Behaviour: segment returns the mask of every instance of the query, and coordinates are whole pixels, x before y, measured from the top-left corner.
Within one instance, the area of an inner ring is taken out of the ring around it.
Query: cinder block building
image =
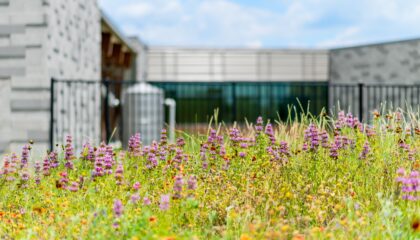
[[[350,84],[359,83],[364,84],[363,91],[346,91],[343,89],[335,94],[331,90],[330,95],[330,107],[340,101],[341,108],[346,109],[352,109],[356,112],[360,111],[359,104],[360,95],[362,94],[363,102],[362,111],[368,114],[371,110],[380,108],[382,103],[395,107],[417,107],[420,103],[420,74],[420,39],[411,39],[399,41],[378,43],[372,44],[332,49],[330,50],[329,57],[330,66],[329,73],[329,82],[333,84]]]
[[[125,38],[115,28],[106,16],[102,15],[96,0],[0,0],[0,106],[2,110],[0,114],[0,151],[8,147],[16,149],[31,138],[42,147],[37,149],[45,149],[49,140],[50,106],[50,90],[51,78],[64,79],[93,80],[99,81],[104,78],[123,79],[133,79],[136,53]],[[91,119],[89,124],[94,124],[98,126],[95,135],[100,135],[100,115],[98,112],[95,119]],[[125,64],[112,60],[122,58]],[[64,107],[58,111],[72,111]]]
[[[349,92],[344,88],[334,95],[328,86],[332,84],[419,84],[420,58],[420,39],[333,49],[274,49],[162,47],[144,44],[136,37],[126,37],[99,8],[97,0],[0,0],[0,152],[8,147],[14,150],[32,138],[39,145],[36,149],[46,149],[50,138],[50,123],[52,112],[57,116],[54,125],[55,131],[61,133],[54,138],[59,141],[64,135],[79,131],[75,141],[80,142],[86,138],[99,139],[104,135],[103,110],[100,105],[101,91],[100,85],[90,93],[96,105],[82,104],[81,114],[75,115],[75,105],[60,101],[60,95],[77,99],[81,91],[91,90],[78,88],[71,90],[63,88],[52,89],[55,95],[51,98],[51,78],[99,82],[105,79],[117,81],[111,94],[114,98],[121,99],[121,81],[136,80],[146,81],[164,90],[165,95],[177,101],[177,123],[207,122],[215,107],[219,109],[220,120],[226,121],[253,120],[260,114],[273,119],[288,114],[287,105],[311,102],[311,111],[317,113],[323,107],[332,108],[339,100],[344,108],[357,104],[361,94],[371,97],[372,105],[364,105],[363,109],[368,110],[375,104],[385,99],[384,95],[399,97],[400,101],[405,98],[418,99],[411,104],[419,104],[420,89],[413,88],[403,93],[390,93],[384,88],[376,95],[367,95],[372,89],[367,87],[357,92]],[[109,109],[111,129],[121,121],[122,112],[121,106]],[[52,101],[56,101],[53,109],[49,108]]]

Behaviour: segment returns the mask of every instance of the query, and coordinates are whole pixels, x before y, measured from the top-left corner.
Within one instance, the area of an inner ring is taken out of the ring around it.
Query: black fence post
[[[54,127],[54,95],[55,79],[53,78],[51,78],[50,93],[50,114],[49,139],[50,151],[53,151],[54,137],[53,129]]]
[[[108,142],[111,134],[110,132],[110,128],[109,109],[109,84],[110,84],[109,80],[105,80],[104,82],[105,90],[104,106],[105,128],[105,139],[108,144]]]
[[[359,115],[360,121],[363,121],[363,107],[364,103],[363,94],[363,90],[364,84],[362,83],[358,83],[359,99]]]

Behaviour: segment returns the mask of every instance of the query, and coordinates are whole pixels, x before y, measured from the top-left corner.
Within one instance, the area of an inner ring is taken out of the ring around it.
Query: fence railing
[[[163,95],[153,89],[139,85],[139,82],[129,81],[118,81],[104,80],[100,81],[80,80],[63,80],[51,79],[50,120],[50,146],[53,147],[54,143],[63,141],[66,135],[70,135],[73,137],[76,149],[80,149],[80,144],[87,141],[96,142],[99,140],[103,141],[116,140],[126,143],[129,136],[140,130],[143,134],[143,142],[150,142],[150,138],[159,136],[159,132],[163,126],[163,119],[159,116],[163,115]]]
[[[101,137],[102,123],[101,123],[103,100],[103,95],[101,91],[101,82],[97,81],[78,80],[74,81],[61,80],[51,79],[50,104],[50,146],[53,147],[54,143],[63,141],[67,134],[71,134],[76,144],[79,144],[83,141],[91,139],[98,139]],[[76,146],[78,149],[80,146]]]
[[[230,122],[248,120],[253,121],[260,115],[272,120],[287,117],[288,113],[288,105],[300,105],[305,111],[309,105],[312,113],[319,114],[322,108],[347,110],[351,112],[363,120],[368,120],[372,110],[381,108],[381,104],[386,103],[388,108],[393,107],[417,107],[420,103],[420,85],[348,84],[315,83],[275,82],[246,82],[220,83],[150,82],[164,91],[166,97],[174,99],[177,104],[176,121],[183,124],[207,122],[214,113],[215,108],[219,109],[219,121]],[[95,139],[109,140],[112,134],[113,138],[123,140],[124,128],[128,126],[139,126],[140,116],[145,117],[153,112],[141,112],[139,105],[132,104],[127,111],[121,111],[124,104],[122,100],[124,90],[138,82],[98,81],[89,81],[81,80],[73,81],[51,79],[51,101],[50,142],[51,146],[58,141],[62,141],[67,134],[71,134],[75,139],[74,143],[81,143],[88,139]],[[146,105],[162,103],[146,101]],[[124,116],[131,112],[135,112],[134,116]],[[129,101],[138,102],[135,97]],[[150,127],[143,131],[152,131]],[[156,125],[153,129],[161,127]]]
[[[416,108],[420,103],[420,85],[383,84],[366,84],[361,83],[357,84],[329,84],[329,109],[338,108],[349,111],[358,116],[362,120],[369,121],[373,110],[390,109],[401,108],[405,109],[408,107]]]

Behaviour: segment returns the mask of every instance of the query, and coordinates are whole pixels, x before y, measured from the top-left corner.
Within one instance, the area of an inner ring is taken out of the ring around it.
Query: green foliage
[[[39,173],[40,184],[35,181],[37,173],[32,172],[27,184],[23,186],[18,173],[14,181],[8,181],[4,172],[0,181],[0,238],[47,239],[270,239],[418,239],[420,230],[416,223],[420,216],[419,201],[403,200],[396,172],[399,167],[414,171],[419,169],[419,121],[413,116],[400,120],[400,113],[377,114],[369,128],[365,124],[345,125],[337,128],[338,119],[330,119],[322,113],[319,117],[301,114],[299,121],[288,119],[286,124],[278,122],[274,127],[276,142],[272,144],[268,135],[263,132],[257,134],[252,123],[240,132],[240,143],[233,142],[230,130],[217,123],[217,116],[214,120],[217,130],[214,134],[223,137],[223,143],[212,144],[208,139],[212,131],[206,136],[178,133],[185,142],[184,146],[161,143],[157,145],[157,166],[149,168],[149,155],[143,151],[142,156],[135,156],[132,151],[117,151],[114,155],[113,173],[93,178],[92,173],[95,163],[84,159],[88,153],[88,148],[83,149],[80,157],[73,159],[74,170],[65,169],[64,153],[59,156],[60,166],[50,169],[50,174]],[[311,122],[318,131],[326,130],[328,134],[328,145],[306,150],[302,148],[304,143],[310,143],[305,137],[305,130]],[[347,146],[339,149],[337,157],[331,157],[331,147],[335,142],[334,136],[344,136],[352,142]],[[289,149],[277,160],[267,148],[280,149],[281,141],[286,142]],[[179,198],[175,198],[175,176],[182,176],[184,183]],[[122,216],[116,216],[112,208],[116,199],[121,200],[124,208]],[[161,196],[167,194],[171,196],[168,210],[160,210]],[[85,179],[78,190],[73,192],[68,190],[70,183],[80,181],[80,176]],[[119,185],[115,173],[118,162],[123,166],[122,181]],[[191,176],[197,176],[197,189],[188,189],[187,182]],[[67,171],[69,182],[62,187],[57,185],[63,173]],[[365,158],[360,157],[367,142],[370,148]],[[162,149],[166,149],[165,160],[159,160],[158,153]],[[176,162],[177,150],[182,152],[182,162]],[[203,167],[203,151],[209,166]],[[133,203],[132,197],[137,194],[141,199]],[[141,186],[137,191],[133,186],[137,181]],[[144,204],[144,198],[150,199],[151,205]],[[209,149],[204,151],[202,145],[208,143]],[[227,151],[223,154],[219,153],[223,147]],[[32,156],[33,161],[43,161]],[[409,147],[401,148],[401,142]],[[217,151],[213,158],[211,150]],[[239,144],[247,143],[246,147]]]

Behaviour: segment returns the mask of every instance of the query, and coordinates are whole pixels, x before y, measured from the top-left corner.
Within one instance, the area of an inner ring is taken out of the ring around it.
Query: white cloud
[[[256,41],[252,41],[245,43],[245,47],[254,48],[261,48],[263,45],[261,41],[259,40],[254,40]]]
[[[360,28],[354,26],[345,29],[333,38],[329,40],[322,42],[317,45],[320,47],[337,47],[345,45],[353,45],[357,43],[357,36],[360,32]]]
[[[156,11],[155,6],[149,3],[145,2],[139,2],[137,3],[132,3],[124,5],[123,5],[117,9],[117,14],[120,15],[125,15],[126,17],[137,18],[141,18],[151,14],[155,11]]]
[[[101,5],[127,33],[138,35],[148,43],[154,45],[182,45],[187,46],[196,45],[219,46],[286,47],[326,47],[388,40],[412,37],[420,33],[418,26],[420,19],[420,1],[416,0],[339,0],[261,0],[260,5],[253,3],[252,5],[230,0],[100,0]]]

